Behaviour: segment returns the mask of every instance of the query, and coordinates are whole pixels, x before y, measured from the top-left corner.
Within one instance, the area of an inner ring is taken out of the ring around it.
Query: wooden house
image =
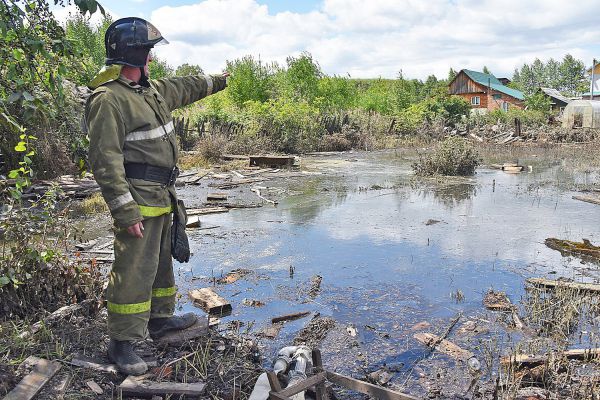
[[[589,90],[581,95],[581,98],[585,100],[600,100],[600,64],[595,61],[593,71],[593,76],[592,73],[592,68],[587,69],[587,73],[590,75],[592,92],[589,91]]]
[[[524,97],[523,93],[515,89],[510,88],[504,85],[493,75],[480,72],[463,69],[456,76],[449,84],[449,94],[462,97],[471,104],[472,109],[482,112],[500,109],[507,111],[512,107],[523,108]]]
[[[551,103],[551,108],[552,112],[557,114],[562,112],[566,106],[571,100],[562,95],[558,90],[550,88],[539,88],[538,91],[542,93],[550,99]]]

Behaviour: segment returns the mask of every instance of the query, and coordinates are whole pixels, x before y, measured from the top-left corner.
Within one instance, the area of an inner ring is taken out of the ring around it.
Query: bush
[[[225,148],[227,143],[227,138],[220,136],[203,136],[198,142],[195,149],[198,153],[202,159],[208,162],[215,162],[219,161],[224,153]]]
[[[102,282],[99,269],[95,264],[78,260],[71,260],[60,251],[66,248],[67,242],[71,237],[66,212],[57,210],[56,190],[50,190],[42,199],[27,207],[12,207],[0,222],[0,320],[18,317],[37,317],[45,311],[52,311],[64,305],[90,298],[95,299],[101,291]]]
[[[423,176],[444,175],[449,176],[464,176],[473,175],[476,167],[481,163],[480,156],[468,141],[460,137],[448,137],[436,146],[433,153],[425,157],[420,157],[419,161],[413,164],[412,167],[416,175]]]

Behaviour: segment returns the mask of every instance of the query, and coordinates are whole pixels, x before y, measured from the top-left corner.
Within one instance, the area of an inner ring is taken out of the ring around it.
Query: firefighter
[[[203,75],[149,80],[148,64],[151,60],[150,50],[155,46],[169,43],[152,24],[140,18],[130,17],[117,20],[108,27],[105,35],[106,65],[89,85],[94,91],[86,103],[85,119],[90,141],[89,159],[94,175],[115,222],[114,261],[106,293],[109,337],[108,356],[124,374],[139,375],[147,372],[147,364],[135,353],[133,342],[151,337],[155,340],[170,331],[185,329],[196,322],[196,316],[192,313],[174,317],[176,288],[173,274],[171,235],[174,208],[178,204],[174,185],[177,175],[178,147],[173,125],[172,110],[192,103],[225,88],[227,74],[208,76]]]

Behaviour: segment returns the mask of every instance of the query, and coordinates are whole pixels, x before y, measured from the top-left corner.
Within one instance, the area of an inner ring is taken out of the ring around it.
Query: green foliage
[[[159,58],[153,56],[153,60],[149,63],[149,77],[152,79],[158,79],[166,77],[171,77],[175,74],[173,69],[166,61]]]
[[[450,136],[438,144],[432,153],[426,156],[421,156],[418,162],[414,163],[412,167],[416,175],[423,176],[445,175],[446,176],[464,176],[473,175],[477,166],[481,163],[480,156],[469,141],[460,137]]]
[[[231,62],[227,61],[227,71],[231,74],[228,84],[228,95],[237,107],[242,107],[247,101],[254,101],[263,102],[268,100],[272,82],[271,79],[272,68],[256,60],[251,56],[248,56]]]
[[[524,64],[520,69],[516,69],[513,75],[511,86],[520,90],[528,95],[532,95],[541,87],[549,87],[557,90],[566,95],[572,96],[588,90],[587,83],[585,65],[583,61],[575,59],[572,55],[566,54],[561,62],[551,59],[545,63],[536,58],[532,64]]]
[[[284,96],[299,101],[306,101],[309,103],[313,103],[319,95],[319,82],[323,75],[319,65],[312,57],[309,53],[304,53],[297,58],[293,57],[287,57],[287,70],[282,73],[282,78],[278,82],[281,86],[277,89],[282,91]]]
[[[550,98],[540,91],[538,91],[530,95],[525,95],[525,103],[526,107],[530,110],[542,112],[546,114],[550,114],[551,110],[551,102]]]
[[[100,270],[93,265],[87,265],[69,260],[60,250],[65,248],[70,237],[70,227],[64,213],[57,209],[57,189],[49,190],[40,200],[28,206],[10,208],[0,221],[0,296],[0,319],[38,315],[44,310],[53,310],[61,306],[87,298],[96,298],[101,286]]]
[[[319,106],[326,112],[333,112],[352,108],[356,102],[357,92],[354,84],[348,79],[336,76],[332,77],[326,76],[319,80],[318,85]]]
[[[203,69],[198,65],[184,63],[176,68],[175,72],[175,76],[181,76],[198,75],[203,74]]]

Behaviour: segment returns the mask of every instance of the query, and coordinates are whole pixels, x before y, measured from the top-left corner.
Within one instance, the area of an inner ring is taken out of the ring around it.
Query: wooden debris
[[[75,245],[75,249],[83,251],[88,250],[94,247],[98,242],[97,238],[93,240],[84,243],[80,243]]]
[[[186,212],[188,216],[202,215],[218,213],[224,213],[229,212],[229,209],[224,207],[209,207],[205,208],[187,209]]]
[[[246,298],[242,300],[242,305],[252,307],[261,307],[265,306],[265,303],[259,300],[253,299],[246,299]]]
[[[188,221],[186,224],[186,228],[199,228],[201,227],[201,223],[200,218],[193,218],[189,220]]]
[[[314,275],[311,279],[311,286],[308,292],[308,297],[312,299],[313,299],[318,296],[321,290],[322,276],[318,275]]]
[[[290,314],[272,318],[271,322],[274,324],[279,322],[290,321],[300,319],[305,317],[311,314],[312,313],[308,311],[306,312],[302,312]]]
[[[406,394],[394,391],[346,376],[334,372],[326,371],[327,380],[333,383],[344,387],[370,396],[377,399],[396,400],[421,400],[416,397]]]
[[[252,273],[252,271],[247,269],[236,269],[229,272],[224,276],[220,278],[219,278],[215,281],[220,284],[230,284],[235,282],[243,278],[244,278]]]
[[[237,171],[233,170],[231,171],[237,178],[242,179],[246,178],[246,176]]]
[[[414,338],[421,343],[427,346],[435,349],[449,356],[458,360],[465,361],[474,356],[469,350],[465,350],[453,343],[436,335],[429,333],[420,332],[413,335]]]
[[[598,205],[600,205],[600,198],[599,198],[596,196],[587,196],[576,195],[572,196],[572,200],[573,199]]]
[[[189,295],[192,300],[194,305],[201,308],[209,314],[223,316],[231,314],[232,310],[231,304],[217,294],[210,288],[203,288],[190,291]]]
[[[510,365],[523,365],[530,366],[542,364],[547,362],[549,355],[535,355],[515,354],[517,355],[506,356],[501,358],[501,364],[505,366]],[[588,360],[600,358],[600,348],[593,348],[591,349],[575,349],[559,352],[558,355],[569,359],[579,359]]]
[[[483,142],[484,140],[484,139],[478,136],[473,133],[469,133],[469,137],[470,136],[480,142]]]
[[[495,291],[490,289],[486,294],[483,300],[484,306],[489,309],[495,311],[511,311],[515,306],[511,302],[505,292],[499,291]]]
[[[577,256],[582,256],[600,260],[600,247],[592,245],[592,243],[587,239],[582,239],[582,242],[578,242],[553,238],[549,238],[545,240],[546,247],[559,251],[563,256],[568,256],[572,255]]]
[[[225,201],[228,199],[228,195],[225,193],[209,193],[207,196],[207,201]]]
[[[506,172],[513,173],[518,173],[523,171],[524,170],[524,166],[519,165],[515,163],[506,163],[502,165],[502,170]]]
[[[64,376],[64,377],[58,384],[55,388],[54,390],[56,395],[56,400],[60,400],[64,399],[64,396],[71,384],[73,377],[74,376],[69,373]]]
[[[112,364],[105,364],[93,359],[87,357],[82,355],[75,355],[71,361],[70,364],[81,367],[85,368],[89,368],[94,370],[112,373],[116,375],[118,372],[116,365]]]
[[[35,333],[39,331],[43,325],[49,323],[58,319],[64,318],[81,309],[85,306],[91,305],[93,301],[89,299],[83,301],[80,303],[64,306],[56,310],[44,319],[33,324],[29,329],[24,331],[19,334],[19,338],[24,339]]]
[[[178,346],[186,343],[193,339],[207,335],[209,331],[209,323],[208,318],[198,318],[195,324],[188,328],[184,330],[178,331],[173,331],[166,334],[156,341],[158,344],[176,346]]]
[[[258,334],[258,336],[270,339],[275,339],[279,334],[284,324],[278,323],[263,328]]]
[[[225,154],[223,154],[220,158],[226,161],[241,160],[249,160],[249,156],[243,155]]]
[[[139,396],[170,394],[196,396],[201,396],[205,390],[206,384],[202,382],[194,383],[159,382],[147,381],[148,376],[144,375],[137,377],[133,376],[129,376],[119,385],[119,389],[122,395]]]
[[[104,393],[103,389],[94,381],[92,380],[88,380],[90,381],[86,381],[86,384],[95,394],[100,395]]]
[[[226,189],[230,189],[240,186],[238,185],[262,182],[269,179],[265,178],[261,177],[262,178],[252,178],[240,179],[240,180],[223,183],[212,183],[208,185],[211,187],[215,187],[222,190]]]
[[[476,321],[470,320],[462,324],[460,328],[457,330],[457,334],[460,335],[475,335],[486,334],[490,331],[487,328],[479,326]]]
[[[410,331],[418,331],[428,329],[432,326],[431,325],[430,323],[426,321],[422,321],[414,325],[410,328]]]
[[[385,386],[393,377],[393,374],[385,367],[379,369],[368,374],[367,375],[367,380],[373,383],[377,384],[381,386]]]
[[[531,278],[526,280],[529,283],[536,286],[540,286],[550,288],[565,288],[577,290],[584,291],[600,292],[600,284],[582,283],[568,281],[558,280],[553,280],[542,278]]]
[[[28,359],[30,363],[34,365],[32,372],[25,376],[14,389],[5,396],[2,400],[29,400],[35,397],[40,391],[61,368],[62,366],[60,363],[31,356]]]
[[[433,225],[441,222],[441,221],[433,219],[430,219],[426,221],[425,224],[427,226]]]
[[[295,160],[295,156],[291,156],[259,155],[253,155],[255,156],[250,156],[249,160],[250,166],[264,166],[272,168],[285,167],[291,168],[294,164]]]

